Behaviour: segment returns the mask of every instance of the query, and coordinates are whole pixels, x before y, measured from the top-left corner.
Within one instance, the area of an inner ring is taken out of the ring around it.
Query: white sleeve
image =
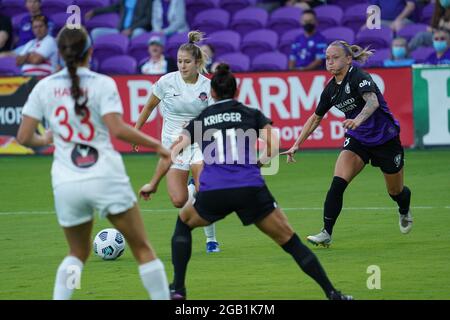
[[[56,42],[55,42],[54,38],[47,36],[41,44],[34,52],[42,56],[47,59],[51,57],[57,50]]]
[[[123,108],[121,100],[116,83],[113,79],[109,77],[104,77],[101,82],[102,90],[100,98],[100,112],[101,116],[110,113],[116,113],[123,114]]]
[[[165,77],[163,76],[154,84],[152,88],[152,92],[159,100],[163,100],[163,99],[165,95],[166,88],[165,83]]]
[[[45,112],[45,106],[41,101],[39,95],[40,88],[39,82],[33,89],[28,97],[28,98],[22,110],[22,115],[25,115],[33,118],[40,121],[44,118]]]

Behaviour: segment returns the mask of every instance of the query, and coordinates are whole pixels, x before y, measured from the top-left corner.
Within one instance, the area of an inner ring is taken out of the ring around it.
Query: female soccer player
[[[393,117],[381,92],[369,74],[359,68],[351,65],[353,60],[364,63],[373,53],[355,45],[350,45],[344,41],[335,41],[328,46],[326,53],[326,68],[334,77],[329,81],[322,94],[315,113],[308,119],[294,145],[286,153],[288,162],[295,162],[294,155],[300,146],[318,126],[324,116],[333,106],[345,113],[346,120],[342,124],[347,130],[343,147],[335,166],[334,176],[324,204],[324,227],[319,234],[307,237],[308,241],[316,245],[329,246],[334,225],[342,208],[344,191],[353,178],[357,176],[370,160],[373,167],[380,167],[384,175],[388,193],[399,206],[399,221],[400,231],[405,234],[411,230],[413,221],[410,209],[411,190],[403,184],[404,151],[399,138],[400,128],[398,121]]]
[[[271,120],[265,117],[259,110],[247,107],[236,101],[237,85],[236,80],[226,64],[219,64],[211,82],[211,94],[217,102],[207,108],[196,118],[191,121],[173,148],[172,159],[174,159],[180,150],[195,142],[199,143],[204,151],[204,167],[200,180],[200,189],[194,201],[188,201],[180,212],[172,239],[172,262],[174,266],[174,280],[171,286],[172,299],[186,299],[185,278],[187,265],[191,255],[192,238],[191,231],[196,227],[208,225],[224,218],[235,210],[244,225],[255,224],[259,229],[270,237],[295,259],[300,268],[320,285],[329,299],[348,300],[353,298],[342,294],[334,288],[317,258],[301,241],[288,222],[287,218],[281,210],[265,184],[260,172],[260,166],[276,155],[278,148],[278,140],[271,126]],[[257,161],[255,144],[259,135],[265,141],[268,152]],[[139,194],[148,200],[149,192],[144,185]],[[159,180],[169,168],[169,163],[163,170],[155,175]],[[203,137],[199,129],[206,133]]]
[[[192,31],[188,33],[189,42],[180,46],[177,56],[178,71],[170,73],[160,78],[153,86],[153,92],[138,119],[135,126],[138,130],[142,127],[154,109],[160,104],[163,120],[162,143],[167,149],[175,142],[185,125],[210,104],[214,102],[210,95],[210,80],[201,74],[206,71],[205,66],[207,58],[202,50],[196,43],[203,40],[203,34],[197,31]],[[174,206],[181,209],[189,197],[194,194],[202,168],[202,155],[198,145],[193,145],[190,149],[186,150],[173,164],[167,175],[167,187],[170,198]],[[213,224],[203,229],[207,238],[206,251],[210,253],[220,251],[215,232],[215,225]],[[150,182],[148,188],[154,194],[157,190],[158,185]],[[189,170],[191,170],[195,184],[190,183],[188,188]]]
[[[93,225],[93,212],[96,208],[102,217],[106,216],[110,221],[125,237],[139,265],[139,271],[142,282],[152,299],[169,299],[168,284],[163,264],[157,257],[147,238],[138,206],[120,154],[115,151],[110,141],[110,134],[123,141],[155,149],[166,162],[170,163],[170,153],[156,140],[142,133],[122,121],[122,105],[115,82],[110,77],[92,72],[87,67],[92,51],[90,39],[84,29],[70,29],[66,27],[58,35],[58,49],[66,64],[67,68],[40,81],[32,91],[23,109],[23,120],[19,129],[17,139],[22,144],[30,146],[46,146],[54,140],[55,152],[51,173],[57,218],[64,231],[69,247],[69,254],[64,258],[57,271],[53,299],[71,299],[74,287],[67,284],[76,270],[79,275],[89,255],[91,247],[91,233]],[[35,134],[37,126],[43,118],[47,120],[51,130],[44,136]]]

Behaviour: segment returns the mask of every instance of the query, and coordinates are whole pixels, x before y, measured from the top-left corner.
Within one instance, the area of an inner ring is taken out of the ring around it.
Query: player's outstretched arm
[[[319,116],[315,113],[313,113],[308,119],[302,129],[299,136],[296,140],[293,146],[287,151],[280,153],[287,156],[287,161],[288,163],[292,162],[296,162],[294,158],[294,155],[300,146],[311,134],[319,125],[323,117]]]
[[[103,120],[111,133],[115,137],[123,141],[133,144],[139,145],[150,148],[154,149],[161,157],[166,158],[170,158],[170,151],[163,147],[159,141],[143,133],[124,122],[121,115],[117,113],[108,113],[103,116]]]
[[[39,124],[39,120],[33,118],[28,116],[24,115],[16,137],[17,140],[20,144],[31,147],[38,147],[47,146],[53,143],[53,135],[51,131],[47,131],[44,135],[40,135],[35,132]]]
[[[153,94],[152,94],[142,110],[135,125],[135,128],[139,130],[141,129],[153,111],[158,105],[160,103],[160,99],[159,99]],[[137,152],[138,150],[138,146],[134,144],[132,146],[133,151]]]

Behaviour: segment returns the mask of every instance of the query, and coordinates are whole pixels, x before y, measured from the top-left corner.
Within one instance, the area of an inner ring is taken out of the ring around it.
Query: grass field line
[[[20,210],[16,211],[0,211],[0,216],[13,215],[46,215],[55,214],[55,211],[29,211]],[[363,211],[388,210],[396,210],[396,207],[344,207],[343,210],[348,210],[355,211],[359,210]],[[287,211],[322,211],[324,207],[290,207],[286,208],[282,208],[282,210]],[[449,210],[450,206],[414,206],[410,208],[413,210],[435,210],[444,209]],[[170,208],[168,209],[141,209],[142,212],[151,212],[155,213],[160,212],[177,212],[180,210],[176,208]]]

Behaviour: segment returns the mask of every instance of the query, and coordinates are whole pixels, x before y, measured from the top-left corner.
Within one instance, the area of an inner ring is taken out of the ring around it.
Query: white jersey
[[[46,119],[53,133],[55,149],[52,170],[52,183],[54,188],[63,183],[98,178],[106,178],[125,182],[129,181],[121,156],[112,146],[108,129],[102,119],[105,114],[112,113],[123,113],[122,105],[116,84],[112,78],[93,72],[86,68],[78,68],[77,74],[80,78],[80,88],[88,97],[87,107],[88,111],[82,116],[75,115],[74,101],[71,95],[71,80],[66,68],[40,81],[33,89],[23,109],[23,114],[38,120]]]
[[[31,40],[25,44],[20,54],[25,55],[29,53],[36,53],[40,55],[46,59],[40,64],[24,64],[22,67],[22,74],[25,75],[46,76],[54,72],[56,69],[58,57],[58,52],[56,40],[52,36],[48,35],[41,40],[35,39]]]
[[[182,131],[183,127],[191,120],[198,116],[207,106],[214,103],[210,93],[211,88],[209,79],[203,75],[199,74],[196,84],[188,84],[183,80],[179,71],[175,71],[167,74],[161,77],[153,86],[153,93],[157,98],[161,100],[160,105],[160,109],[163,118],[162,139],[163,145],[168,148],[178,137]]]

